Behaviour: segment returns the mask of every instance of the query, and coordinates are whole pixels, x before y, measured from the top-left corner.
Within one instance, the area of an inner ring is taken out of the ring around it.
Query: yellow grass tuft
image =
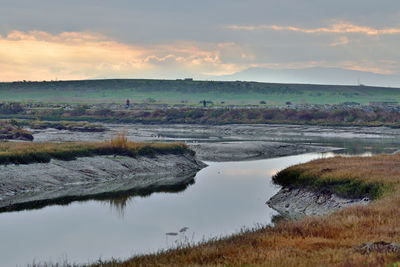
[[[126,132],[124,131],[120,131],[116,136],[112,137],[110,141],[113,148],[116,149],[127,149],[128,147],[128,141],[126,136]]]

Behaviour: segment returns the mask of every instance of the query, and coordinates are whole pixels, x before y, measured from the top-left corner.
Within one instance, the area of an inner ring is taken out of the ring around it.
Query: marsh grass
[[[400,260],[400,255],[391,252],[362,254],[358,248],[364,243],[380,241],[400,243],[400,155],[380,155],[369,157],[339,157],[317,160],[291,167],[283,171],[275,177],[275,181],[286,185],[307,184],[315,186],[335,186],[339,184],[344,186],[346,194],[357,193],[372,193],[376,200],[367,206],[356,206],[335,212],[327,216],[313,217],[307,217],[299,221],[280,220],[274,227],[266,226],[260,229],[245,231],[234,236],[218,240],[214,240],[195,246],[190,246],[143,256],[137,256],[125,261],[116,260],[93,264],[89,266],[107,266],[112,267],[131,266],[286,266],[396,266]],[[374,192],[376,186],[378,186],[378,192]],[[359,185],[364,189],[356,189]]]
[[[140,156],[152,156],[156,154],[175,154],[192,153],[184,143],[141,143],[128,141],[125,136],[122,134],[108,141],[102,142],[82,142],[60,143],[32,143],[10,142],[0,142],[0,164],[17,164],[44,163],[48,162],[52,159],[67,160],[74,160],[78,157],[86,157],[102,155],[117,155],[133,157]]]
[[[351,158],[340,156],[328,159],[320,159],[312,161],[308,163],[292,166],[279,172],[273,177],[273,181],[278,184],[284,186],[306,186],[316,190],[327,190],[344,197],[362,197],[367,196],[373,199],[377,199],[381,197],[386,193],[393,191],[393,188],[400,182],[393,179],[394,173],[400,166],[400,155],[377,155],[372,157],[351,157]]]

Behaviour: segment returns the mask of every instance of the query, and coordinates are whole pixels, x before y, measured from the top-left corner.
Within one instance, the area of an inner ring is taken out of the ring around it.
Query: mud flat
[[[309,143],[319,143],[311,138],[320,138],[326,135],[330,135],[334,132],[332,128],[311,127],[284,125],[232,125],[216,126],[194,125],[151,125],[129,124],[105,124],[107,130],[103,132],[87,133],[82,132],[62,131],[51,129],[31,129],[35,138],[35,142],[50,142],[91,141],[108,140],[119,132],[124,131],[129,140],[140,141],[154,141],[159,142],[182,141],[186,143],[192,150],[196,151],[197,155],[200,160],[211,161],[237,161],[255,159],[261,159],[292,155],[313,152],[323,152],[335,150],[334,148],[311,145]],[[352,139],[359,134],[365,137],[371,137],[376,138],[381,135],[375,132],[371,133],[366,129],[367,133],[363,133],[360,129],[342,129],[343,133],[338,130],[335,131],[336,136],[344,136]],[[306,136],[307,130],[313,130],[315,135]],[[298,140],[304,144],[292,142]]]
[[[322,138],[361,139],[380,140],[385,139],[390,139],[397,140],[400,136],[400,129],[394,129],[386,127],[338,127],[295,125],[267,125],[263,124],[255,125],[196,125],[186,124],[164,125],[124,124],[104,124],[106,131],[89,133],[50,129],[29,129],[33,134],[36,142],[54,142],[77,141],[90,141],[109,140],[112,136],[121,131],[125,131],[127,137],[132,140],[139,141],[181,140],[189,142],[194,141],[209,141],[213,142],[220,141],[272,141],[283,142],[297,140],[316,142]]]
[[[306,216],[319,216],[328,214],[340,209],[358,205],[368,205],[371,201],[368,197],[360,198],[344,198],[330,192],[324,191],[315,191],[305,188],[295,188],[285,187],[267,201],[268,206],[274,209],[284,216],[293,219],[300,219]]]
[[[308,145],[294,144],[275,142],[267,142],[257,141],[255,142],[227,142],[207,143],[189,144],[190,148],[195,151],[199,159],[206,161],[214,161],[218,162],[229,161],[238,161],[247,160],[262,159],[286,156],[312,152],[323,152],[335,150],[340,150],[339,148],[321,147]]]
[[[72,161],[52,160],[48,163],[38,163],[22,165],[0,165],[0,211],[16,210],[54,203],[63,203],[90,197],[129,191],[134,192],[148,192],[171,188],[193,182],[194,174],[207,165],[197,160],[193,154],[188,152],[183,154],[165,154],[150,156],[131,157],[119,156],[99,156],[78,158]]]

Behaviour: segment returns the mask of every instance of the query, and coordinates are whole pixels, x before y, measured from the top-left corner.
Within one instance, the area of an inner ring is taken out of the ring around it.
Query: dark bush
[[[0,104],[0,113],[3,114],[16,114],[20,113],[25,110],[24,109],[21,104],[17,103],[4,103]]]

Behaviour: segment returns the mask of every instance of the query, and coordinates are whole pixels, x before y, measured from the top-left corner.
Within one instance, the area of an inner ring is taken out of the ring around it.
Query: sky
[[[172,79],[190,77],[197,79],[220,80],[246,79],[277,82],[359,83],[360,77],[369,83],[387,86],[400,86],[400,0],[338,0],[334,1],[318,0],[207,0],[200,1],[184,0],[149,0],[145,1],[123,0],[0,0],[0,81],[93,79],[106,78],[151,78]]]

